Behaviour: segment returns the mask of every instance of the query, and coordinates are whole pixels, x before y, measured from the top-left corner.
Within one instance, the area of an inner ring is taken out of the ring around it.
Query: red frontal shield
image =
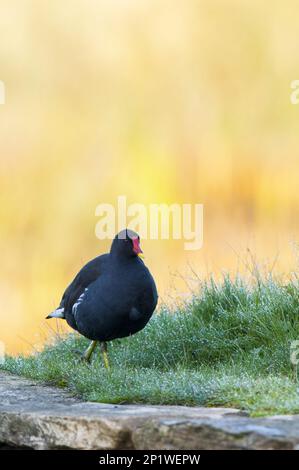
[[[133,245],[133,250],[137,255],[143,253],[143,252],[140,247],[140,243],[138,238],[137,237],[132,239]]]

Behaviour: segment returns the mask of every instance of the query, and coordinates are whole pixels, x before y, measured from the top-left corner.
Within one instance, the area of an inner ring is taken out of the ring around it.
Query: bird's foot
[[[74,350],[73,352],[75,353],[77,357],[76,358],[76,362],[79,363],[88,363],[88,365],[91,361],[91,357],[86,357],[85,353],[81,353],[83,352],[79,350]]]
[[[74,352],[80,355],[79,361],[84,362],[90,363],[91,359],[93,353],[97,343],[96,341],[92,341],[88,347],[82,355],[82,351],[74,350]]]
[[[72,349],[72,352],[77,355],[82,356],[83,355],[81,350],[77,349]]]

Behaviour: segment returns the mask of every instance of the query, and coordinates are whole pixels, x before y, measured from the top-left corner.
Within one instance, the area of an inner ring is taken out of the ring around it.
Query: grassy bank
[[[299,340],[299,288],[297,280],[283,285],[270,279],[264,281],[258,280],[252,288],[240,280],[225,279],[218,285],[212,281],[201,286],[198,293],[194,293],[189,302],[173,311],[163,308],[142,332],[129,338],[109,344],[110,373],[104,369],[99,349],[90,365],[79,362],[74,350],[85,348],[88,342],[77,335],[71,335],[48,346],[40,353],[27,357],[7,358],[1,367],[11,372],[65,387],[88,400],[118,403],[126,402],[135,403],[200,405],[211,406],[231,406],[249,410],[252,415],[299,412],[299,387],[295,370],[290,360],[290,346],[292,341]]]

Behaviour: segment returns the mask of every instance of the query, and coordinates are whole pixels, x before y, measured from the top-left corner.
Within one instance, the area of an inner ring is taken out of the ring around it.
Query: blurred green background
[[[298,152],[299,107],[290,103],[290,83],[299,76],[298,2],[290,0],[272,2],[225,0],[75,0],[62,2],[55,0],[2,0],[0,8],[0,78],[6,85],[6,104],[0,106],[1,190],[1,280],[0,339],[5,342],[9,352],[26,352],[32,344],[42,343],[47,335],[43,320],[45,315],[58,304],[64,288],[84,262],[107,249],[110,243],[95,238],[95,207],[102,202],[115,204],[118,195],[126,195],[129,203],[203,203],[205,207],[204,222],[204,247],[198,252],[186,252],[181,241],[143,241],[146,260],[156,278],[162,300],[167,300],[169,292],[176,287],[176,296],[185,296],[187,288],[174,271],[184,272],[190,263],[202,277],[226,271],[246,270],[246,249],[270,266],[276,259],[274,271],[284,274],[297,269],[298,211],[299,203],[298,179],[299,175]]]

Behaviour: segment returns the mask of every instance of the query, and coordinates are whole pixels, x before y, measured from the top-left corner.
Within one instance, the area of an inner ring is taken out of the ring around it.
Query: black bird
[[[64,318],[70,326],[87,338],[91,340],[91,344],[83,354],[83,358],[89,361],[97,343],[99,341],[104,359],[105,367],[109,369],[107,353],[107,342],[117,338],[125,337],[136,333],[144,328],[150,319],[156,307],[158,298],[156,286],[152,275],[139,256],[142,252],[139,235],[129,229],[125,229],[115,236],[109,253],[101,255],[90,261],[81,269],[64,293],[58,308],[45,318]]]

